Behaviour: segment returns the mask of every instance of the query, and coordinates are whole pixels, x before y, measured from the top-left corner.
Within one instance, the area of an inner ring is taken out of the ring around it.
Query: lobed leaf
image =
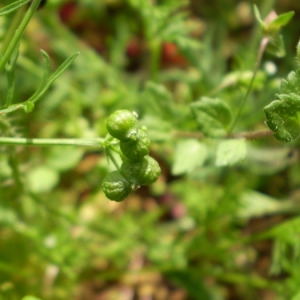
[[[174,162],[172,168],[172,174],[177,175],[191,172],[197,167],[202,166],[207,156],[207,146],[194,139],[188,139],[184,140],[178,142],[175,149],[175,153]]]
[[[205,135],[212,137],[216,137],[225,135],[227,131],[227,127],[228,127],[231,121],[231,113],[229,108],[227,104],[223,101],[219,99],[213,98],[203,97],[202,99],[191,104],[192,111],[201,130]]]
[[[294,140],[299,136],[300,132],[300,68],[296,71],[290,72],[286,79],[282,80],[279,93],[276,95],[276,99],[264,108],[266,119],[266,123],[270,129],[274,132],[274,137],[283,142],[290,142]]]
[[[220,142],[217,149],[216,164],[218,166],[228,166],[233,165],[245,158],[247,151],[246,143],[245,139],[230,139],[232,140],[227,140]]]
[[[299,118],[300,110],[300,96],[293,94],[288,95],[282,95],[278,96],[283,100],[276,100],[274,101],[264,108],[264,110],[266,117],[266,122],[268,126],[274,133],[274,137],[283,142],[291,142],[299,136],[300,132],[300,122]]]
[[[300,70],[295,71],[297,72],[293,71],[288,74],[287,79],[283,79],[281,82],[280,91],[280,93],[278,96],[280,97],[280,94],[289,94],[292,93],[299,94],[300,96],[300,83],[299,85],[300,79]]]

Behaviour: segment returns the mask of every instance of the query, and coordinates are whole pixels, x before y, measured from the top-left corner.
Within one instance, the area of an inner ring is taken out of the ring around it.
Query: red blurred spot
[[[77,6],[75,3],[71,2],[64,4],[59,10],[59,14],[61,21],[68,24],[73,22],[72,21],[72,20],[77,10]]]
[[[126,55],[131,58],[136,57],[142,54],[143,48],[141,43],[142,42],[137,39],[134,39],[130,40],[127,46],[126,51]]]
[[[169,42],[164,42],[162,46],[162,53],[161,57],[162,61],[162,65],[166,67],[176,66],[179,67],[183,67],[187,65],[187,62],[185,58],[180,52],[176,44]]]

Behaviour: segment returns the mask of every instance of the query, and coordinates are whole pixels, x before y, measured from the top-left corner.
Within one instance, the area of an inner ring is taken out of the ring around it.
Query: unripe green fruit
[[[135,139],[135,137],[137,129],[137,118],[135,113],[128,110],[117,110],[109,116],[107,120],[106,127],[109,133],[114,137],[122,141],[125,140]]]
[[[140,160],[136,162],[128,161],[127,160],[123,162],[121,168],[121,172],[126,179],[136,186],[143,185],[148,185],[156,181],[160,175],[161,171],[160,167],[156,160],[149,156],[145,156]]]
[[[120,148],[123,154],[130,160],[134,161],[138,161],[142,159],[145,156],[149,154],[150,142],[150,141],[145,131],[141,129],[139,129],[137,133],[137,140],[135,141],[130,140],[126,141],[121,141],[120,144]]]
[[[104,179],[102,183],[102,188],[106,196],[111,200],[113,200],[119,202],[125,199],[132,190],[131,184],[124,177],[120,172],[116,170],[108,174]]]

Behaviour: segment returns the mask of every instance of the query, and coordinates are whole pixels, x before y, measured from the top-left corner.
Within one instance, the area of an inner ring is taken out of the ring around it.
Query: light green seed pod
[[[145,131],[141,129],[139,129],[136,136],[138,140],[134,141],[130,140],[126,141],[121,141],[120,144],[120,148],[122,152],[126,157],[127,158],[132,161],[138,161],[142,159],[145,156],[149,154],[150,145],[150,141]]]
[[[134,140],[136,139],[137,125],[137,114],[128,110],[117,110],[109,116],[107,120],[106,127],[109,133],[114,137],[122,141],[129,140]]]
[[[104,179],[102,183],[102,188],[106,196],[111,200],[113,200],[119,202],[125,199],[129,194],[132,190],[131,184],[124,177],[120,172],[116,170],[108,174],[107,175]]]
[[[127,160],[123,162],[121,168],[121,172],[126,179],[134,185],[136,186],[143,185],[147,185],[151,184],[157,180],[161,172],[160,166],[159,165],[156,160],[149,156],[145,156],[140,160],[136,162],[131,161]]]

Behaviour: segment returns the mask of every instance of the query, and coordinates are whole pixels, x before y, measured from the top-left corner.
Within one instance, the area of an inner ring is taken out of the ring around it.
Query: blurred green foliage
[[[21,42],[14,70],[16,90],[8,96],[9,87],[6,74],[1,74],[0,91],[13,104],[22,103],[37,90],[43,76],[41,48],[49,54],[49,72],[56,69],[77,51],[79,55],[29,113],[18,111],[0,115],[0,136],[47,138],[95,138],[106,134],[105,124],[107,116],[118,108],[137,111],[152,140],[151,151],[160,163],[163,173],[159,180],[150,187],[140,189],[122,203],[112,203],[106,199],[100,187],[104,177],[112,168],[102,152],[92,149],[68,147],[43,147],[0,146],[0,300],[35,299],[134,299],[148,296],[157,299],[175,299],[175,292],[179,293],[181,299],[279,299],[295,299],[299,293],[299,199],[298,140],[283,146],[272,137],[252,141],[225,139],[231,119],[236,115],[242,98],[250,83],[261,33],[254,19],[251,1],[176,1],[125,0],[105,1],[80,0],[73,2],[49,0],[31,21]],[[232,134],[266,129],[263,108],[271,102],[279,87],[281,77],[289,73],[299,35],[287,24],[283,36],[288,40],[285,58],[277,59],[266,53],[254,82],[252,91]],[[10,14],[0,19],[0,35],[2,42],[15,14]],[[275,6],[285,8],[280,2],[264,1],[260,8],[264,17]],[[1,1],[3,7],[11,1]],[[215,105],[205,107],[210,100]]]

